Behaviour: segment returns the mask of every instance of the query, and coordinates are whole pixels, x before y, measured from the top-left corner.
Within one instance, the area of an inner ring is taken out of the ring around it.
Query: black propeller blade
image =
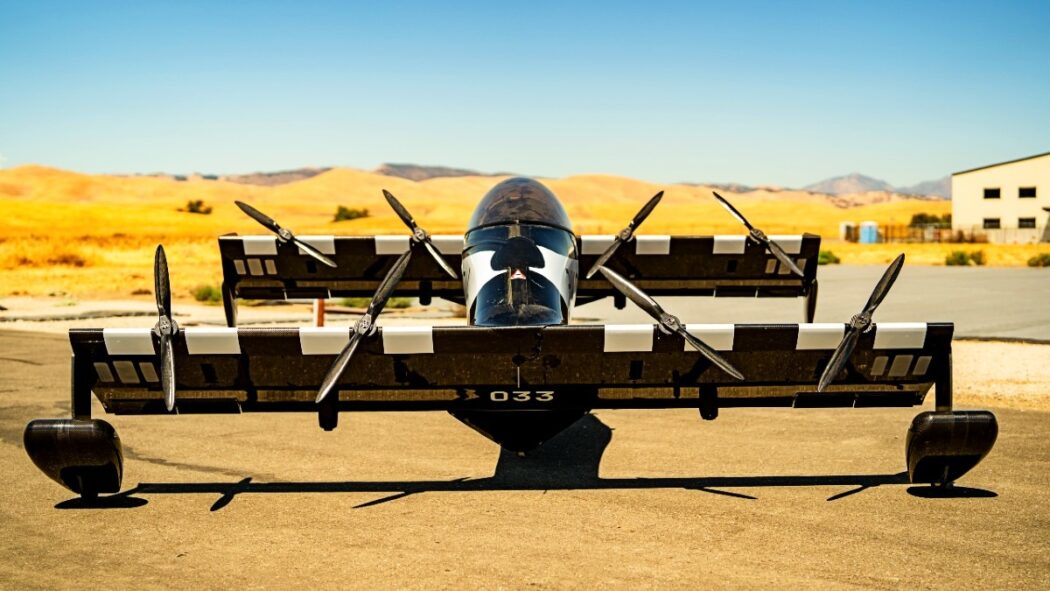
[[[265,214],[244,202],[238,201],[234,203],[244,212],[263,226],[276,234],[281,242],[291,242],[295,244],[310,256],[327,266],[335,268],[337,266],[335,262],[311,245],[299,239],[289,230],[281,226],[274,220]]]
[[[364,315],[355,323],[348,343],[333,363],[325,377],[319,390],[316,402],[320,403],[328,396],[346,369],[361,339],[369,335],[375,331],[375,322],[385,306],[389,298],[406,270],[417,243],[415,243],[400,256],[384,278],[369,304]]]
[[[740,372],[708,345],[690,333],[677,317],[664,311],[657,302],[628,280],[605,266],[598,269],[614,287],[656,320],[664,330],[679,334],[705,357],[728,374],[739,380],[745,380],[744,376]]]
[[[714,196],[730,213],[748,229],[750,238],[769,249],[772,254],[794,274],[800,277],[804,276],[803,272],[784,250],[781,246],[771,239],[761,230],[752,226],[744,216],[727,200],[718,193],[713,191]]]
[[[384,189],[383,194],[390,205],[400,218],[413,233],[412,240],[413,243],[422,243],[430,255],[447,274],[453,278],[458,279],[458,275],[454,269],[448,265],[432,242],[429,233],[425,230],[417,225],[413,217],[395,196],[388,191]]]
[[[846,366],[857,344],[860,334],[868,330],[872,323],[872,315],[885,298],[898,276],[904,263],[905,255],[901,253],[888,267],[879,281],[861,312],[851,318],[849,325],[842,339],[833,354],[819,380],[817,391],[822,392]]]
[[[626,227],[617,234],[613,242],[603,253],[586,273],[586,278],[590,279],[613,255],[621,245],[629,241],[633,238],[634,232],[646,218],[650,215],[662,198],[664,191],[660,191],[647,202]]]
[[[171,307],[171,296],[169,276],[165,253],[162,245],[158,245],[155,255],[154,277],[155,281],[155,295],[158,311],[158,321],[152,331],[160,338],[160,356],[161,382],[166,408],[170,412],[174,409],[175,401],[175,390],[174,359],[172,338],[178,331],[178,326],[172,318]]]

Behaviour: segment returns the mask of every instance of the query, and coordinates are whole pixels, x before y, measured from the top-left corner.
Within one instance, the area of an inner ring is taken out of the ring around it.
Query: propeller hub
[[[629,226],[619,232],[617,236],[621,242],[626,242],[630,240],[633,236],[633,227]]]
[[[679,318],[666,312],[661,314],[660,321],[660,325],[671,332],[677,332],[684,327],[683,326]]]
[[[161,316],[158,321],[153,330],[153,332],[159,336],[163,335],[172,336],[178,332],[178,328],[177,324],[174,320],[164,316]]]
[[[365,313],[355,324],[354,331],[362,336],[366,336],[374,332],[376,327],[373,323],[373,319],[370,313]]]
[[[413,239],[417,242],[425,242],[429,236],[427,232],[422,227],[416,226],[413,230]]]
[[[768,236],[761,230],[757,228],[750,229],[750,234],[753,239],[762,244],[767,244],[769,241]]]
[[[280,228],[277,232],[277,236],[281,242],[287,242],[292,241],[293,237],[292,233],[288,230],[284,228]]]
[[[850,328],[862,331],[867,331],[870,327],[872,323],[872,315],[867,312],[862,312],[853,316],[850,321]]]

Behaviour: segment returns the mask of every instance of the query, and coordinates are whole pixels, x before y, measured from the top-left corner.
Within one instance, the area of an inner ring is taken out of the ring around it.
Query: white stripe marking
[[[631,325],[604,325],[604,352],[645,352],[652,351],[655,325],[650,324],[635,324]]]
[[[836,348],[843,337],[845,332],[845,323],[811,323],[798,325],[799,331],[795,350],[832,350]]]
[[[741,254],[745,253],[747,236],[729,235],[715,235],[712,254]]]
[[[349,342],[350,332],[350,327],[305,327],[298,329],[302,355],[335,355],[340,353]]]
[[[387,236],[374,236],[376,255],[400,255],[409,249],[409,236],[405,235],[391,235]]]
[[[732,351],[733,347],[735,332],[735,326],[732,324],[686,324],[687,331],[717,351]],[[697,351],[686,341],[684,345],[686,351]]]
[[[615,236],[611,235],[585,235],[581,237],[581,255],[600,255],[613,243]]]
[[[108,355],[155,355],[155,351],[151,331],[147,328],[103,328],[103,336]]]
[[[409,354],[434,353],[433,338],[433,326],[392,326],[381,328],[384,354]]]
[[[638,235],[636,238],[636,254],[641,255],[666,255],[670,253],[670,242],[671,236],[667,235]]]
[[[272,236],[243,236],[242,240],[245,256],[272,256],[277,254],[277,238]]]
[[[431,240],[440,253],[446,255],[458,255],[462,254],[464,245],[464,237],[457,235],[432,235]]]
[[[229,328],[196,327],[183,329],[189,355],[224,354],[239,354],[240,351],[237,328]]]
[[[876,323],[873,349],[920,349],[924,346],[927,329],[927,323]]]
[[[336,255],[335,244],[335,237],[330,235],[303,235],[298,237],[301,241],[306,243],[315,248],[323,254],[328,255]],[[299,254],[306,255],[306,252],[300,247],[298,247]]]

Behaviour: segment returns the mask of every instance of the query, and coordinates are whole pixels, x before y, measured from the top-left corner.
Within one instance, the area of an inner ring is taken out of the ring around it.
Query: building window
[[[1019,198],[1036,198],[1037,194],[1036,187],[1019,187]]]
[[[1000,229],[1000,218],[983,218],[983,229]]]
[[[984,199],[1000,199],[1000,188],[984,188]]]
[[[1032,217],[1028,217],[1026,218],[1019,218],[1018,223],[1018,227],[1024,229],[1032,229],[1036,228],[1036,218]]]

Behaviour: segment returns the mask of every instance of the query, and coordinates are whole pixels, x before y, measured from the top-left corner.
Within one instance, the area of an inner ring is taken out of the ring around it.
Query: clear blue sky
[[[827,2],[798,6],[789,2],[606,2],[571,6],[558,2],[456,4],[375,2],[61,2],[0,0],[0,166],[39,163],[88,172],[244,172],[323,164],[370,168],[384,162],[415,162],[552,176],[608,172],[666,183],[681,180],[801,185],[854,170],[905,185],[962,169],[1050,150],[1050,2]]]

